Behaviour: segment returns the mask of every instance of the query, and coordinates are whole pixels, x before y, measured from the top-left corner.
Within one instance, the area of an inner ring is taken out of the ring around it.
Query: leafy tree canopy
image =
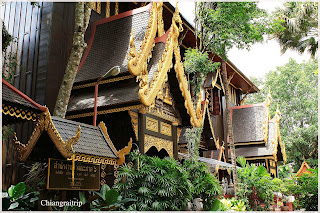
[[[317,132],[318,126],[318,119],[317,115],[318,111],[317,105],[318,95],[318,81],[317,76],[318,62],[315,60],[309,60],[311,61],[298,64],[293,58],[288,63],[281,67],[277,67],[275,71],[271,71],[265,75],[262,79],[252,78],[253,82],[262,88],[260,93],[249,95],[244,104],[249,104],[262,102],[265,100],[269,90],[270,89],[274,103],[270,107],[271,116],[273,117],[278,103],[279,105],[282,117],[280,121],[282,141],[284,141],[286,145],[286,150],[289,162],[295,162],[294,171],[298,170],[303,161],[304,156],[311,167],[317,165],[318,155],[318,136]]]
[[[272,35],[280,44],[282,53],[289,49],[296,50],[302,54],[306,49],[314,58],[318,48],[318,2],[285,2],[282,8],[278,8],[273,14],[274,20],[280,23],[284,30],[280,31],[275,31]]]
[[[200,38],[205,49],[214,53],[216,53],[221,57],[226,58],[226,54],[231,48],[236,47],[241,49],[245,48],[249,49],[252,44],[263,40],[263,34],[268,33],[273,29],[280,25],[276,19],[272,24],[267,18],[267,13],[263,10],[258,8],[256,2],[199,2],[198,21],[202,28],[199,33]]]

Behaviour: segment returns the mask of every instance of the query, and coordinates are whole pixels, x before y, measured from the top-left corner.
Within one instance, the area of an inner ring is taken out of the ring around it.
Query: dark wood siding
[[[7,49],[5,54],[15,55],[18,66],[15,67],[15,74],[12,82],[14,86],[31,98],[36,99],[35,92],[38,67],[38,56],[40,40],[40,28],[41,16],[43,9],[43,5],[47,3],[40,3],[40,8],[36,6],[33,7],[30,2],[5,2],[1,7],[1,17],[5,26],[9,33],[14,39],[14,40]],[[26,169],[23,163],[19,163],[18,159],[18,155],[14,148],[12,141],[9,139],[3,141],[2,145],[3,149],[3,188],[7,188],[11,185],[23,180],[22,178],[26,171]],[[17,134],[17,136],[21,142],[26,143],[31,134],[34,125],[31,121],[25,123],[16,125],[11,127]]]

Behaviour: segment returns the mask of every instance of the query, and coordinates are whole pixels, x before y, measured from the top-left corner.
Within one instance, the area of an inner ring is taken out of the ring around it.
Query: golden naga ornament
[[[145,33],[145,36],[141,44],[139,54],[138,54],[134,44],[133,32],[131,32],[130,45],[130,51],[128,57],[130,59],[128,63],[128,67],[129,71],[132,75],[137,76],[143,73],[147,72],[147,63],[152,56],[151,52],[153,47],[155,43],[154,39],[156,35],[157,31],[158,16],[156,15],[158,14],[157,10],[159,9],[156,2],[153,2],[147,29]]]
[[[185,100],[185,106],[190,117],[190,121],[193,126],[200,127],[202,123],[201,96],[199,98],[196,105],[196,109],[195,109],[188,86],[188,83],[181,60],[181,58],[178,39],[179,35],[183,30],[181,16],[180,18],[178,7],[176,7],[176,11],[173,15],[172,22],[166,42],[165,49],[160,60],[159,59],[158,67],[150,83],[148,79],[147,64],[146,56],[137,55],[133,42],[133,38],[131,38],[130,45],[131,47],[130,54],[132,58],[129,62],[128,67],[131,74],[135,75],[140,82],[139,86],[140,86],[139,94],[140,100],[145,106],[151,106],[154,102],[158,94],[163,87],[168,78],[167,73],[172,67],[172,61],[173,53],[175,56],[175,70],[177,78],[179,82],[179,86],[183,96]],[[132,66],[138,63],[138,60],[140,63],[140,70],[134,70],[134,68],[139,66]],[[142,57],[144,64],[140,61],[139,57]],[[147,47],[142,45],[141,50],[143,53],[143,48]],[[147,44],[151,44],[150,42]]]
[[[268,128],[270,117],[270,115],[269,108],[272,101],[272,97],[270,91],[270,89],[266,99],[265,104],[265,117],[263,123],[263,139],[266,144],[268,140]]]

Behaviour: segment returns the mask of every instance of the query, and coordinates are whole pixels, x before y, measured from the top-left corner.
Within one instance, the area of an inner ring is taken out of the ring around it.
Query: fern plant
[[[135,203],[128,207],[128,210],[149,211],[185,210],[187,205],[188,199],[191,199],[191,191],[192,185],[188,179],[188,175],[184,168],[183,168],[172,158],[167,158],[161,159],[157,157],[152,157],[141,155],[137,152],[131,152],[130,156],[133,166],[125,164],[119,168],[119,173],[114,188],[118,190],[123,197],[128,198],[132,198],[136,200]]]

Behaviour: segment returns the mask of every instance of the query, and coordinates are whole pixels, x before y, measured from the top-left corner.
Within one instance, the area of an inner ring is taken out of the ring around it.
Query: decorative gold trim
[[[284,162],[288,161],[287,160],[286,152],[284,143],[283,143],[281,139],[280,126],[281,112],[280,114],[279,106],[278,106],[276,111],[275,120],[275,134],[273,138],[272,145],[273,143],[273,155],[275,159],[275,162],[277,162],[278,158],[277,160],[278,142],[279,141]]]
[[[183,96],[185,100],[185,107],[187,111],[190,116],[190,121],[192,125],[193,126],[200,127],[202,123],[201,99],[201,95],[199,95],[199,98],[196,107],[196,109],[194,109],[193,102],[191,98],[191,95],[189,90],[188,83],[181,60],[180,49],[178,45],[178,40],[179,32],[183,32],[181,16],[180,18],[178,7],[176,7],[176,10],[173,16],[172,21],[172,31],[174,34],[174,40],[172,41],[174,44],[175,66],[174,66],[177,78],[179,82],[179,86]],[[176,23],[176,22],[179,23],[179,29]]]
[[[130,45],[130,51],[128,56],[129,60],[128,65],[129,72],[133,75],[136,76],[147,73],[147,63],[152,56],[152,55],[151,51],[155,44],[154,38],[155,38],[157,31],[157,21],[158,23],[157,16],[158,12],[156,11],[159,9],[156,2],[153,2],[149,20],[147,29],[145,33],[145,36],[140,46],[140,50],[138,55],[134,43],[133,32],[131,32]]]
[[[115,15],[118,15],[119,11],[119,2],[115,2]]]
[[[159,132],[158,121],[158,120],[152,118],[147,116],[146,119],[146,129],[147,129],[154,132]]]
[[[171,116],[167,114],[162,111],[157,110],[155,107],[150,107],[152,106],[148,107],[147,106],[146,111],[147,113],[158,117],[163,119],[166,120],[173,122],[179,122],[177,123],[181,124],[181,121],[175,117]]]
[[[144,139],[144,148],[146,153],[153,145],[159,152],[162,148],[166,150],[170,157],[173,157],[173,142],[165,139],[160,138],[145,134]]]
[[[269,92],[265,101],[265,117],[263,123],[263,140],[266,144],[268,140],[268,130],[269,132],[268,128],[270,119],[270,115],[269,108],[272,101],[272,97],[270,91],[269,89]]]
[[[164,28],[164,24],[162,15],[163,11],[163,2],[158,2],[157,7],[157,13],[158,19],[157,17],[158,23],[157,21],[158,29],[158,37],[160,37],[165,34]]]
[[[159,60],[157,70],[155,71],[153,79],[152,79],[150,83],[148,77],[148,72],[143,72],[136,78],[140,81],[139,85],[140,87],[139,92],[139,96],[141,101],[145,106],[149,106],[153,104],[158,94],[164,86],[164,84],[167,80],[168,76],[167,77],[167,72],[169,71],[172,66],[173,45],[175,45],[173,41],[175,36],[179,36],[179,32],[175,32],[175,27],[174,29],[175,21],[173,21],[173,23],[170,28],[170,32],[167,39],[165,47],[165,51],[164,49],[161,59]]]
[[[122,165],[125,161],[125,155],[129,154],[132,147],[132,138],[130,138],[130,140],[128,144],[129,145],[125,147],[120,150],[119,149],[118,156],[117,165]]]
[[[2,104],[2,112],[3,114],[12,116],[18,118],[29,120],[36,121],[36,117],[37,117],[36,113],[30,111],[25,109],[22,109],[17,107],[9,106],[11,105]]]
[[[247,145],[258,144],[264,144],[264,141],[259,141],[261,142],[252,142],[244,143],[238,142],[240,143],[235,143],[235,146]]]
[[[110,16],[110,2],[108,2],[110,1],[106,2],[106,18],[109,18]]]
[[[116,165],[118,159],[113,158],[109,158],[97,156],[76,153],[75,156],[75,161],[79,161],[84,162],[98,164],[112,165]],[[71,158],[66,159],[69,160],[71,160]]]
[[[134,112],[129,110],[128,112],[130,116],[133,129],[135,133],[136,139],[138,142],[138,113]]]
[[[161,134],[169,136],[172,136],[172,129],[171,125],[163,122],[160,122],[160,130]]]
[[[110,143],[109,143],[114,152],[118,154],[118,152],[114,146],[114,144],[113,144],[111,139],[108,134],[106,125],[105,124],[102,120],[98,125],[98,126],[106,138],[106,139],[110,141]]]
[[[112,113],[124,111],[135,109],[139,109],[144,107],[144,106],[140,104],[140,105],[129,106],[125,107],[112,109],[100,111],[97,112],[98,115]],[[90,113],[85,113],[73,115],[66,116],[66,119],[71,119],[85,117],[93,116],[94,114],[94,112],[88,112]]]
[[[104,84],[111,83],[123,80],[132,79],[130,78],[135,78],[135,76],[131,75],[125,75],[127,76],[123,76],[110,79],[103,80],[98,82],[99,85],[100,84]],[[92,83],[84,84],[83,85],[73,86],[72,90],[80,89],[88,87],[92,87],[96,85],[97,83],[95,82]]]
[[[217,150],[218,149],[220,148],[219,141],[219,137],[218,140],[216,139],[213,126],[211,120],[210,114],[209,112],[208,105],[206,102],[205,109],[207,113],[209,123],[211,132],[213,136],[214,142],[216,146]],[[205,113],[204,116],[202,117],[205,117]]]
[[[179,127],[177,127],[177,144],[179,144],[180,135],[182,131],[183,130]]]
[[[64,142],[54,125],[51,119],[51,117],[48,108],[45,113],[44,111],[40,116],[35,128],[33,131],[31,136],[26,145],[20,143],[16,137],[15,136],[13,140],[15,144],[15,146],[19,153],[19,158],[21,161],[25,161],[27,159],[36,143],[44,130],[46,131],[53,142],[61,154],[62,156],[66,158],[71,157],[74,152],[72,146],[76,144],[78,141],[80,137],[81,133],[81,127],[79,126],[75,136],[72,137]]]
[[[140,100],[145,106],[149,106],[153,104],[157,95],[165,82],[166,82],[168,77],[167,74],[168,70],[172,67],[173,52],[175,56],[175,69],[180,89],[185,100],[185,106],[190,117],[190,121],[193,126],[200,127],[202,123],[201,100],[201,95],[200,95],[196,105],[196,110],[194,108],[189,89],[188,84],[181,61],[181,57],[178,42],[179,33],[183,31],[181,17],[180,17],[178,7],[172,17],[172,24],[169,31],[170,31],[167,39],[165,49],[159,62],[158,67],[151,82],[149,83],[147,68],[147,64],[146,62],[151,53],[151,49],[154,44],[154,28],[156,24],[152,27],[148,26],[149,30],[147,30],[143,45],[141,48],[141,52],[138,56],[133,43],[133,37],[131,37],[130,42],[131,49],[130,52],[131,59],[129,60],[128,67],[131,74],[139,77],[136,79],[140,81],[139,87],[140,86],[139,94]],[[156,19],[155,10],[155,4],[154,3],[151,15],[152,19]],[[153,21],[150,17],[149,24]],[[152,36],[150,35],[152,31]],[[177,25],[178,22],[179,28]]]

